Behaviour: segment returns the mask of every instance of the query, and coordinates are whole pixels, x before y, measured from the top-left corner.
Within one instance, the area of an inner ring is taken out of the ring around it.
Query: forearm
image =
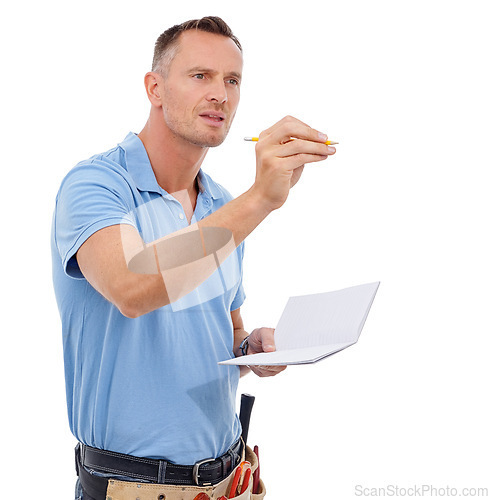
[[[270,212],[251,189],[239,197],[229,202],[221,208],[196,224],[148,244],[134,242],[129,239],[122,245],[130,250],[125,251],[128,270],[131,274],[130,279],[140,276],[141,282],[148,283],[147,274],[158,274],[162,278],[161,282],[152,280],[147,286],[126,287],[127,293],[138,306],[136,314],[140,315],[178,300],[192,291],[209,278],[224,261]],[[133,234],[129,238],[135,238]]]
[[[265,200],[261,199],[254,186],[238,197],[230,201],[224,206],[199,222],[199,227],[220,227],[228,229],[232,234],[235,245],[237,246],[274,210],[267,205]]]

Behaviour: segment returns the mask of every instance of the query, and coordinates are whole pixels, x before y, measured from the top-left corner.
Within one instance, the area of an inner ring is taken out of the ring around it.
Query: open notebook
[[[330,292],[292,297],[288,301],[276,328],[275,333],[276,352],[254,354],[231,359],[218,363],[228,365],[281,365],[313,363],[353,345],[357,342],[380,283],[376,282]]]

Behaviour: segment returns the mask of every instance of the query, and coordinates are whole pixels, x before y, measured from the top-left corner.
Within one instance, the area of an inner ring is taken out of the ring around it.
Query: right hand
[[[291,188],[296,184],[302,173],[305,164],[324,160],[336,152],[335,148],[324,144],[327,140],[327,136],[312,128],[292,116],[287,116],[268,129],[262,132],[256,145],[256,162],[257,166],[255,183],[252,188],[269,210],[275,210],[284,204]]]

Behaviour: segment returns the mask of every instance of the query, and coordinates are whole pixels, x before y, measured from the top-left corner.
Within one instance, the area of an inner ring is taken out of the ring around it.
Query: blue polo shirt
[[[144,146],[136,134],[131,133],[117,147],[77,164],[63,180],[56,199],[52,233],[53,279],[62,325],[68,415],[71,431],[78,440],[93,447],[144,457],[164,459],[180,464],[192,464],[201,459],[221,456],[239,437],[241,430],[235,407],[239,368],[217,364],[233,356],[233,327],[229,312],[240,307],[245,297],[242,285],[242,268],[243,248],[241,244],[212,276],[195,290],[176,302],[134,319],[127,318],[88,283],[78,267],[75,254],[87,238],[104,227],[120,224],[129,224],[137,228],[146,243],[189,226],[181,204],[158,185]],[[230,194],[201,170],[198,175],[199,192],[192,222],[199,221],[231,200]]]

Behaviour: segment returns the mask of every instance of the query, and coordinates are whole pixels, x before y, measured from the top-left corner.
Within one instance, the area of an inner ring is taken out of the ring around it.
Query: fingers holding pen
[[[273,143],[273,138],[259,142],[256,146],[257,159],[262,168],[266,169],[272,167],[277,169],[275,173],[290,176],[299,176],[305,164],[319,162],[323,161],[336,152],[336,149],[321,142],[307,140],[295,138],[290,139],[282,144]]]
[[[326,135],[295,118],[287,116],[268,129],[262,132],[258,138],[247,138],[247,140],[258,141],[255,148],[256,156],[257,173],[253,191],[268,210],[274,210],[280,207],[286,201],[290,188],[296,184],[300,177],[305,164],[322,161],[336,152],[335,148],[325,144],[328,139]]]
[[[327,135],[315,129],[293,117],[287,116],[268,129],[262,132],[259,137],[259,141],[256,147],[258,153],[263,150],[267,150],[277,157],[285,157],[297,155],[313,155],[326,157],[335,153],[336,149],[330,145],[325,144],[328,140]],[[310,161],[318,161],[318,158],[309,158]]]
[[[305,123],[301,121],[296,118],[289,115],[283,118],[279,121],[267,129],[262,132],[259,137],[261,140],[269,136],[275,135],[278,130],[281,134],[289,132],[294,133],[297,126],[302,126],[307,133],[307,129],[311,129],[311,127]],[[291,135],[288,140],[292,137]]]
[[[277,151],[277,156],[284,158],[297,155],[313,155],[323,157],[320,159],[325,159],[336,152],[336,148],[332,146],[327,145],[323,142],[314,141],[295,138],[283,144]],[[317,161],[319,160],[313,159]]]

